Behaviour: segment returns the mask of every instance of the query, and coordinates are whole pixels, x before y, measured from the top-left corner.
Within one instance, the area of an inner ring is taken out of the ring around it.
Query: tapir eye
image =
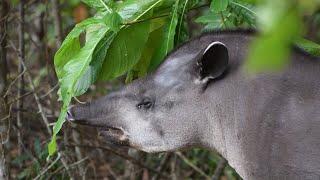
[[[137,108],[140,109],[144,108],[145,109],[150,109],[153,105],[153,101],[149,98],[144,98],[141,102],[137,104]]]

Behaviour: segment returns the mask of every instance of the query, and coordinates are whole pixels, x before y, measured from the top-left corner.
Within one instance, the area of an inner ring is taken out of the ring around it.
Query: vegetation
[[[215,172],[216,167],[224,163],[219,156],[211,152],[197,149],[184,153],[172,153],[160,155],[143,155],[143,160],[138,161],[120,150],[115,150],[98,142],[85,146],[80,144],[96,138],[94,129],[91,137],[79,137],[83,134],[72,130],[72,140],[67,136],[68,132],[66,127],[63,132],[59,133],[64,126],[72,126],[64,124],[67,110],[73,100],[87,99],[113,89],[123,82],[128,83],[137,78],[142,77],[156,68],[170,51],[193,36],[216,29],[253,28],[259,30],[259,35],[252,43],[246,66],[253,73],[281,70],[288,62],[292,44],[299,46],[315,56],[320,56],[320,16],[320,0],[312,0],[205,0],[126,0],[122,1],[108,0],[70,0],[33,1],[17,0],[12,1],[2,0],[1,5],[1,70],[3,75],[0,79],[0,89],[1,99],[5,104],[0,118],[9,122],[16,118],[17,122],[13,129],[16,133],[18,156],[11,163],[19,172],[8,171],[16,178],[46,178],[55,177],[61,179],[80,176],[89,178],[84,169],[91,168],[87,174],[91,175],[100,172],[108,172],[108,176],[129,176],[124,168],[124,158],[131,161],[142,169],[142,177],[148,177],[153,168],[162,173],[154,173],[154,177],[159,175],[168,176],[171,168],[171,178],[178,175],[173,172],[179,168],[180,176],[187,178],[199,178],[223,175],[222,178],[233,179],[239,178],[230,167],[222,168],[223,172]],[[23,118],[28,119],[41,119],[44,123],[44,127],[36,131],[42,138],[24,138],[32,143],[27,146],[23,136],[31,136],[31,130],[24,134],[19,132],[27,126]],[[28,116],[22,109],[28,108],[26,97],[32,94],[37,105],[29,107],[40,112]],[[92,151],[113,162],[97,160],[90,156]],[[59,115],[56,122],[57,101],[55,91],[62,103]],[[102,170],[96,170],[98,163],[106,167]],[[108,157],[111,153],[121,157],[116,159]],[[10,32],[17,24],[19,32]],[[18,102],[17,108],[13,109],[12,104]],[[163,164],[163,169],[157,169],[158,164]],[[74,166],[79,169],[78,174],[73,170]],[[2,147],[8,149],[11,154],[14,148]],[[106,155],[101,155],[101,150],[107,151]],[[12,127],[6,126],[8,133]],[[192,172],[182,176],[183,172]],[[47,118],[50,114],[54,118]],[[52,110],[46,110],[51,106]]]

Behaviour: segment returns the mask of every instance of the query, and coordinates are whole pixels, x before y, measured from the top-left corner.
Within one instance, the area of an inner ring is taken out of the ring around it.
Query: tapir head
[[[228,63],[228,51],[225,45],[220,42],[213,42],[196,52],[190,53],[171,53],[156,71],[144,78],[135,81],[119,90],[97,100],[87,104],[73,107],[68,111],[68,120],[77,123],[91,126],[98,127],[102,136],[108,141],[133,147],[148,152],[152,152],[171,151],[192,146],[197,146],[201,145],[202,131],[201,122],[203,119],[201,96],[208,82],[218,78],[223,74],[227,67]]]

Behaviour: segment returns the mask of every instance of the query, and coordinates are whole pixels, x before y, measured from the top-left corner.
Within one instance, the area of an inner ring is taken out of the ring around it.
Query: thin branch
[[[40,99],[42,99],[50,94],[59,87],[59,84],[58,83],[53,87],[45,94],[41,96],[40,95]]]
[[[35,88],[34,84],[32,80],[32,78],[24,62],[22,60],[21,63],[23,67],[28,78],[29,83],[35,99],[38,106],[39,114],[40,112],[43,121],[47,128],[48,133],[51,135],[52,135],[52,133],[49,122],[45,114],[42,106],[40,102],[40,100],[35,90]],[[66,161],[63,157],[63,155],[61,155],[62,157],[61,156],[61,161],[63,165],[66,169],[70,177],[71,177],[71,173],[69,169],[70,169]],[[16,52],[19,53],[13,43],[10,40],[11,45]],[[59,151],[59,147],[58,150],[58,152],[61,154],[63,153]]]
[[[46,168],[40,172],[41,173],[37,175],[34,179],[35,180],[40,179],[42,176],[43,175],[51,168],[58,162],[61,157],[60,153],[58,153],[58,155],[56,159]]]
[[[48,133],[51,135],[52,133],[52,131],[49,125],[49,122],[45,114],[42,106],[40,102],[40,100],[35,90],[35,87],[33,82],[32,79],[31,75],[30,75],[26,66],[24,62],[20,58],[20,62],[22,66],[22,67],[24,70],[26,75],[29,82],[30,87],[35,99],[38,106],[39,113],[41,114],[42,119],[45,124],[47,128]],[[11,46],[15,49],[16,49],[13,43],[10,40]],[[18,127],[20,128],[19,125]],[[21,109],[20,107],[19,109]]]
[[[212,180],[219,180],[219,178],[221,175],[221,174],[227,163],[226,158],[225,160],[222,156],[222,158],[219,162],[217,167],[214,172],[214,175],[212,176]]]
[[[20,96],[15,98],[9,102],[8,101],[8,105],[11,104],[15,103],[17,101],[30,95],[34,93],[32,92],[28,92]]]
[[[80,164],[85,161],[89,159],[89,157],[86,157],[69,165],[69,168],[76,168],[74,167],[78,165],[79,164]],[[46,178],[48,179],[51,179],[52,176],[60,172],[61,170],[62,172],[63,167],[58,167],[60,168],[57,168],[54,172],[50,173],[50,177]]]
[[[62,38],[63,38],[61,18],[59,11],[59,1],[57,0],[51,0],[52,6],[52,7],[54,22],[55,31],[56,43],[57,48],[59,48],[61,46],[62,42]]]
[[[108,12],[111,13],[112,12],[111,8],[108,7],[107,4],[104,3],[103,0],[99,0],[103,5]]]
[[[166,153],[164,157],[162,159],[159,166],[158,166],[157,170],[160,172],[164,171],[163,170],[166,166],[170,159],[171,155],[171,153]],[[153,178],[152,176],[152,180],[156,180],[160,177],[159,176],[157,173]]]
[[[207,174],[206,174],[199,168],[195,165],[189,160],[181,153],[179,152],[174,153],[177,154],[183,161],[197,172],[208,179],[208,180],[211,179]]]
[[[143,22],[155,19],[166,17],[167,17],[171,14],[162,14],[164,15],[160,15],[144,19],[133,21],[125,23],[122,23],[122,25],[133,25],[134,24]]]
[[[0,69],[2,78],[4,82],[3,81],[5,89],[7,85],[7,75],[9,74],[8,70],[7,61],[7,48],[6,50],[7,42],[7,19],[9,14],[8,12],[9,6],[7,1],[6,0],[2,0],[4,1],[1,4],[1,11],[0,18],[2,19],[0,23],[0,42],[1,46],[0,53]],[[2,93],[1,91],[0,93]]]
[[[168,176],[148,166],[144,164],[138,160],[137,160],[126,154],[121,153],[108,147],[104,146],[85,145],[75,144],[68,144],[65,146],[76,146],[85,148],[89,148],[100,149],[106,151],[107,151],[114,154],[135,164],[143,168],[147,169],[152,172],[158,174],[163,177],[165,178],[169,178]]]
[[[5,140],[3,140],[2,136],[1,138],[1,142],[0,142],[1,144],[5,144],[9,141],[11,126],[10,116],[11,118],[12,103],[9,107],[9,110],[6,112],[9,112],[8,115],[0,119],[0,122],[2,122],[8,119],[8,126],[6,130],[7,131],[6,133],[7,135]]]
[[[133,20],[136,21],[137,20],[150,10],[162,1],[163,0],[159,0],[156,2],[147,9],[142,13]]]
[[[19,13],[20,17],[19,24],[19,48],[18,53],[19,51],[19,58],[18,56],[19,62],[18,71],[21,76],[18,80],[18,87],[17,96],[20,97],[24,92],[24,73],[22,73],[24,70],[22,63],[25,61],[25,44],[24,35],[25,31],[24,29],[25,17],[25,12],[24,8],[25,4],[25,0],[20,0],[19,7]],[[22,125],[23,113],[19,111],[17,113],[17,125],[20,130],[22,127]],[[20,131],[17,132],[17,137],[19,146],[18,150],[20,155],[21,151],[22,152],[21,148],[22,140],[22,136]],[[19,109],[23,109],[23,101],[19,99],[16,104],[16,107]]]
[[[75,143],[78,144],[82,144],[80,133],[75,130],[72,130],[72,137]],[[82,158],[83,160],[83,154],[81,148],[77,146],[74,147],[76,148],[74,148],[77,160],[80,161]],[[78,164],[79,172],[79,173],[83,180],[84,178],[85,180],[85,170],[84,170],[85,168],[83,164]],[[75,129],[76,125],[75,125],[70,125],[73,126]]]
[[[1,97],[7,88],[9,71],[7,63],[7,23],[9,15],[9,4],[7,0],[2,0],[1,3],[0,20],[1,18],[0,26],[0,108],[1,128],[4,128],[0,134],[0,157],[1,155],[0,162],[0,179],[10,179],[10,161],[8,162],[10,155],[5,144],[9,142],[10,133],[11,127],[11,122],[9,118],[12,106],[10,104],[8,118],[2,118],[8,111],[8,105],[7,103],[8,99]],[[1,88],[2,84],[4,88]]]
[[[9,85],[7,89],[7,90],[3,96],[3,98],[7,98],[6,97],[10,91],[12,86],[16,83],[15,82],[23,76],[25,72],[25,70],[23,70]],[[17,48],[16,51],[17,52],[18,52]],[[10,43],[12,43],[11,41]]]

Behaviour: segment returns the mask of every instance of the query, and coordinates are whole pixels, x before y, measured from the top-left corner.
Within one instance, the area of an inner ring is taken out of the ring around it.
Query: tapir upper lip
[[[97,116],[93,118],[92,117],[84,116],[80,116],[76,114],[72,113],[75,111],[71,109],[68,110],[66,119],[71,122],[77,124],[89,126],[97,128],[99,131],[100,136],[106,137],[105,138],[109,141],[110,141],[114,144],[129,146],[129,138],[127,134],[119,122],[118,122],[111,116],[105,117],[107,116]]]

